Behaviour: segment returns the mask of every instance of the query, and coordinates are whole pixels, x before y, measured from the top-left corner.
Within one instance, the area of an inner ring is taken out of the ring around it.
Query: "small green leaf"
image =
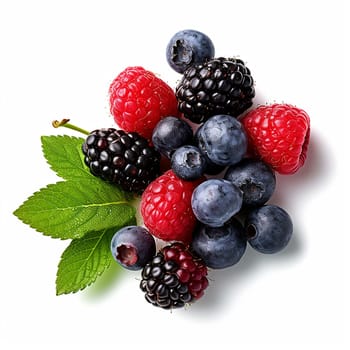
[[[56,291],[57,295],[77,292],[95,282],[96,278],[102,274],[110,265],[113,259],[110,249],[110,242],[112,237],[119,227],[116,227],[99,231],[88,232],[83,238],[72,240],[70,244],[63,253],[58,266],[56,282]],[[127,224],[129,225],[136,224],[134,219]]]
[[[82,150],[81,149],[84,139],[65,135],[60,135],[56,136],[42,136],[41,139],[43,153],[52,170],[56,172],[57,175],[64,179],[71,180],[79,180],[82,178],[90,177],[92,176],[84,163]]]
[[[91,176],[90,178],[82,178],[78,181],[67,181],[49,185],[35,193],[24,202],[14,213],[22,221],[38,231],[55,238],[68,239],[80,238],[90,231],[97,231],[118,226],[123,226],[135,216],[135,208],[128,203],[124,192],[117,187],[109,184]]]

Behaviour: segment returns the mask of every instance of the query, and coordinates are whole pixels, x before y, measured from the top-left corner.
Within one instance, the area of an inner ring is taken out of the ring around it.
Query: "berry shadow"
[[[222,313],[230,305],[234,305],[239,302],[240,295],[244,293],[244,288],[249,288],[250,281],[254,281],[254,276],[259,276],[266,270],[270,270],[276,265],[292,263],[299,256],[303,254],[304,246],[300,238],[301,237],[296,226],[291,240],[286,248],[279,253],[271,254],[263,254],[256,251],[248,245],[245,253],[241,260],[235,265],[229,268],[218,270],[211,270],[208,272],[209,286],[201,300],[191,307],[191,313],[196,317],[209,314]]]
[[[262,91],[261,92],[257,86],[255,86],[255,97],[253,100],[253,104],[251,108],[252,109],[254,109],[261,105],[265,105],[269,103],[268,100],[267,96],[264,95]]]
[[[84,297],[90,300],[96,300],[107,295],[109,292],[113,291],[113,287],[117,284],[121,284],[123,279],[127,277],[126,271],[116,263],[112,262],[109,268],[105,270],[103,274],[96,279],[95,283],[88,287],[83,291]]]
[[[303,167],[298,170],[294,175],[284,175],[276,174],[276,188],[275,192],[269,201],[269,203],[288,207],[292,201],[300,205],[300,197],[308,198],[306,194],[314,192],[316,188],[321,186],[324,187],[326,183],[332,175],[330,170],[333,168],[330,164],[334,158],[332,154],[326,154],[330,151],[325,143],[316,132],[312,132],[309,144],[306,161]]]
[[[292,215],[294,228],[292,238],[287,247],[277,254],[262,254],[257,252],[248,245],[245,253],[241,260],[234,266],[221,270],[210,270],[208,274],[210,284],[203,298],[196,303],[191,309],[191,313],[196,317],[200,317],[204,314],[222,313],[228,306],[239,302],[240,295],[244,293],[244,289],[249,287],[250,281],[254,281],[255,276],[259,276],[266,270],[271,270],[276,265],[292,263],[306,253],[307,247],[307,242],[303,238],[304,234],[300,228],[302,225],[298,223],[298,217]],[[324,187],[329,180],[335,174],[331,172],[330,160],[334,159],[327,146],[317,133],[313,132],[310,140],[307,158],[303,167],[296,173],[292,175],[281,175],[277,174],[277,185],[275,193],[271,198],[268,203],[278,205],[292,211],[293,215],[293,208],[299,209],[304,199],[309,203],[312,199],[312,194]]]

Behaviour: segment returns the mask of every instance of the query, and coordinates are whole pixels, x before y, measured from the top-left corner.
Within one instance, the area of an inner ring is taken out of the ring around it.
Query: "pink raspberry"
[[[191,203],[191,197],[194,189],[202,180],[192,181],[186,181],[176,177],[172,170],[168,171],[150,183],[143,193],[141,200],[141,212],[144,224],[154,236],[165,241],[180,241],[188,243],[192,240],[192,233],[197,222],[192,210]]]
[[[119,127],[128,132],[137,132],[146,139],[151,140],[152,132],[155,126],[163,117],[171,115],[177,116],[177,101],[174,92],[171,87],[153,73],[141,67],[128,67],[117,76],[111,84],[109,89],[110,111]]]
[[[282,174],[291,174],[296,172],[305,162],[310,136],[310,119],[307,113],[303,110],[288,104],[273,104],[271,105],[263,105],[247,113],[241,120],[247,134],[250,151],[261,158],[264,162],[268,164],[278,172]]]

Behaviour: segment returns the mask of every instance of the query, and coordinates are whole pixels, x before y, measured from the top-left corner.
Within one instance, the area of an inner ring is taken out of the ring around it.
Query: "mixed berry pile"
[[[267,204],[276,187],[275,171],[284,174],[294,174],[305,162],[310,132],[309,118],[305,111],[288,104],[263,105],[252,109],[255,92],[253,78],[249,69],[240,58],[215,58],[214,46],[208,35],[192,30],[185,30],[175,34],[166,48],[166,58],[171,67],[183,76],[173,91],[163,80],[141,67],[130,67],[117,76],[110,87],[110,110],[116,122],[124,131],[95,131],[87,139],[83,146],[86,162],[93,174],[117,183],[128,191],[142,192],[140,208],[144,226],[130,226],[117,232],[112,239],[111,250],[115,260],[129,270],[142,269],[141,289],[149,303],[164,308],[180,307],[202,296],[208,284],[206,268],[219,269],[227,268],[239,262],[245,252],[247,244],[261,253],[275,253],[286,247],[292,235],[293,225],[289,214],[277,205]],[[169,243],[156,253],[155,239]],[[168,160],[168,168],[159,173],[161,158]],[[97,134],[106,135],[98,143],[89,141]],[[110,133],[122,136],[110,138]]]
[[[166,48],[167,63],[182,76],[174,89],[156,75],[142,67],[128,67],[115,78],[109,88],[110,111],[116,123],[116,128],[102,128],[89,133],[82,145],[82,157],[91,174],[140,199],[139,210],[143,221],[138,225],[126,225],[114,233],[110,243],[111,254],[117,263],[129,270],[141,270],[140,288],[148,302],[161,308],[170,309],[181,307],[202,297],[209,283],[207,277],[208,269],[225,269],[237,264],[245,253],[248,244],[257,251],[269,254],[278,252],[285,248],[291,239],[293,228],[291,217],[284,209],[268,202],[277,187],[275,173],[294,174],[305,162],[310,134],[310,121],[306,111],[289,104],[273,104],[254,107],[255,85],[251,72],[242,59],[229,57],[215,57],[214,44],[208,36],[195,30],[184,30],[174,34]]]

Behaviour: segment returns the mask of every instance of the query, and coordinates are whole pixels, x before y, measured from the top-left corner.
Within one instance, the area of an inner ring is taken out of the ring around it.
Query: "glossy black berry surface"
[[[252,101],[255,95],[254,82],[249,69],[247,68],[242,60],[233,58],[223,58],[221,57],[199,64],[191,66],[185,71],[183,76],[176,89],[176,96],[178,100],[178,109],[183,113],[185,117],[195,123],[201,123],[216,114],[227,114],[236,117],[253,105]]]
[[[166,309],[180,308],[202,297],[208,285],[207,274],[207,268],[201,258],[193,255],[185,245],[179,242],[175,242],[162,248],[142,270],[140,286],[141,290],[145,293],[145,299],[152,305]]]
[[[178,264],[170,260],[166,262],[163,254],[159,252],[145,267],[142,272],[142,279],[140,285],[141,290],[145,293],[145,297],[147,301],[155,306],[158,306],[165,309],[183,307],[184,305],[192,300],[192,296],[186,284],[181,283],[176,273],[179,267]]]
[[[85,157],[84,160],[93,175],[101,178],[104,180],[120,185],[123,190],[138,193],[142,193],[149,183],[159,176],[160,170],[160,154],[153,147],[149,146],[147,140],[135,132],[127,133],[122,130],[118,130],[111,128],[106,129],[99,129],[92,132],[88,135],[82,146],[82,150]]]

